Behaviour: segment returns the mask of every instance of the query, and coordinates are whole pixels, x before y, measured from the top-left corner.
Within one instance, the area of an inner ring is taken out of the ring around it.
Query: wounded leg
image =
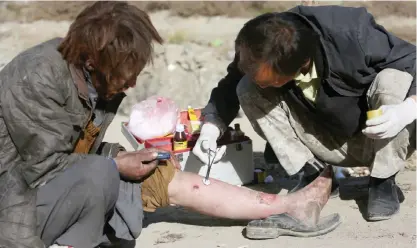
[[[285,234],[301,236],[314,236],[326,233],[336,228],[340,222],[339,215],[334,215],[324,221],[319,218],[321,210],[329,198],[332,180],[331,169],[323,171],[319,177],[302,190],[284,196],[256,191],[243,187],[234,186],[215,179],[210,179],[211,184],[207,186],[203,184],[201,176],[191,173],[176,170],[171,164],[167,166],[159,166],[153,175],[142,184],[142,198],[145,211],[153,211],[157,208],[173,204],[181,206],[210,216],[233,219],[252,220],[247,227],[247,236],[256,226],[256,232],[249,238],[264,238],[266,235],[259,235],[259,230],[275,230],[273,235],[267,237],[274,237]],[[284,231],[293,230],[290,232],[282,232]]]
[[[200,176],[192,173],[184,172],[177,172],[168,187],[169,201],[172,204],[179,205],[196,211],[203,214],[218,217],[234,219],[255,219],[264,218],[276,213],[280,213],[289,211],[289,205],[287,201],[287,197],[274,194],[270,194],[259,192],[243,187],[234,186],[215,179],[210,179],[211,185],[204,185]]]
[[[331,180],[330,170],[326,170],[318,178],[305,188],[293,194],[283,195],[270,194],[228,184],[218,180],[211,179],[211,184],[207,186],[202,183],[201,177],[195,174],[186,172],[177,172],[168,187],[169,203],[178,205],[189,208],[201,213],[212,216],[234,219],[261,219],[276,214],[287,213],[302,221],[311,225],[316,224],[321,210],[324,206],[329,198],[331,186]]]

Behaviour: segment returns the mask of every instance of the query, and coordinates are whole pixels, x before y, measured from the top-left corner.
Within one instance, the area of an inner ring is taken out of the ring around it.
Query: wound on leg
[[[276,195],[274,194],[269,194],[261,192],[260,191],[257,195],[257,198],[260,204],[264,204],[269,205],[273,203],[276,199]]]

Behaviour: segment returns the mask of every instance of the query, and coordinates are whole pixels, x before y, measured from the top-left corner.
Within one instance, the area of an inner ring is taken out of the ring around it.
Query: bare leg
[[[207,186],[202,183],[202,177],[195,174],[184,172],[178,172],[170,183],[168,189],[170,203],[188,208],[207,215],[232,219],[261,219],[276,214],[286,213],[308,224],[316,224],[321,210],[329,198],[331,186],[331,170],[325,170],[319,177],[308,186],[301,190],[295,193],[283,196],[255,191],[247,188],[234,186],[214,179],[210,179],[211,184]]]

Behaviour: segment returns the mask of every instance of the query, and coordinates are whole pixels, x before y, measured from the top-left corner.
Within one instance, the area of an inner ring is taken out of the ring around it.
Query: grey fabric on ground
[[[108,223],[113,229],[115,233],[115,237],[121,239],[129,241],[130,240],[134,240],[139,237],[142,229],[143,213],[142,199],[141,192],[141,184],[134,182],[127,182],[122,180],[120,182],[119,193],[115,208],[114,214]]]
[[[70,245],[76,248],[95,247],[101,243],[104,227],[106,223],[111,216],[118,197],[120,180],[119,173],[114,163],[110,160],[102,156],[90,156],[72,165],[60,173],[48,183],[38,189],[36,206],[37,214],[37,231],[43,241],[47,247],[55,243],[63,245]]]

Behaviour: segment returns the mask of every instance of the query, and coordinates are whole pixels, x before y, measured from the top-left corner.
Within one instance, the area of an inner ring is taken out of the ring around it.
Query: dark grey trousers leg
[[[48,246],[53,244],[68,245],[76,248],[95,247],[99,245],[102,239],[103,235],[104,226],[112,213],[118,196],[120,179],[118,171],[112,161],[100,156],[90,156],[69,167],[45,185],[39,188],[37,194],[37,211],[38,233],[43,241]]]

